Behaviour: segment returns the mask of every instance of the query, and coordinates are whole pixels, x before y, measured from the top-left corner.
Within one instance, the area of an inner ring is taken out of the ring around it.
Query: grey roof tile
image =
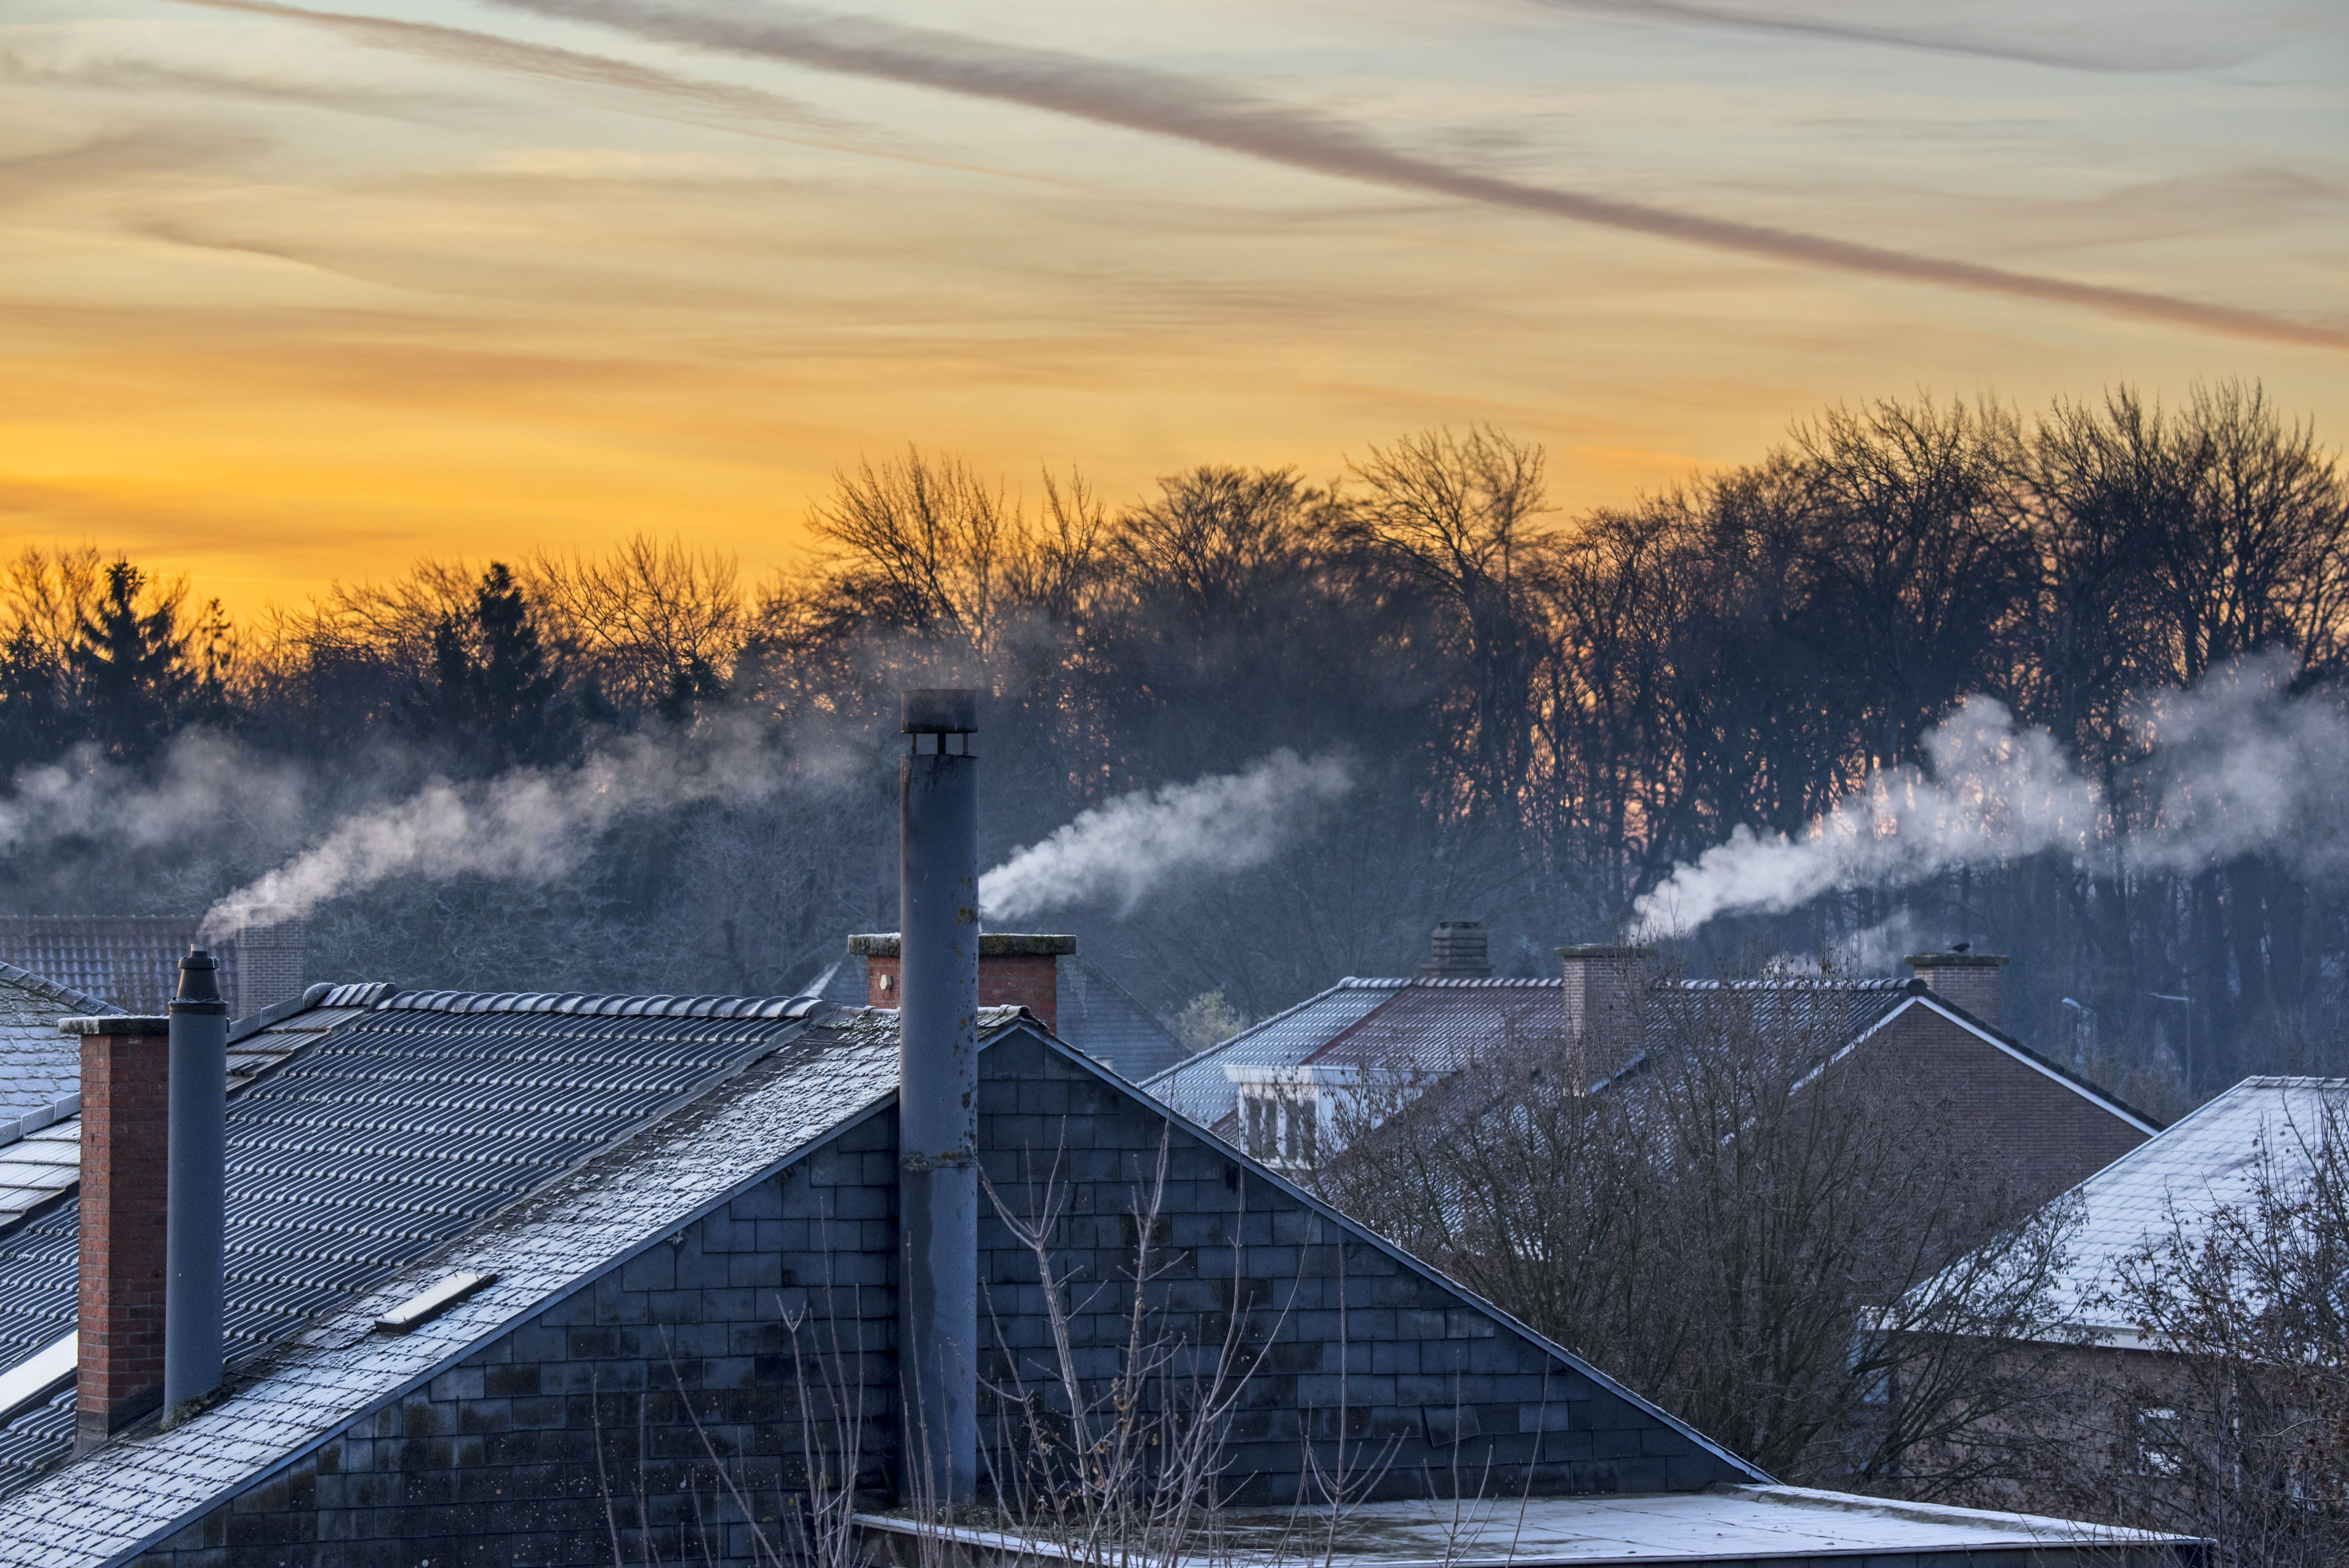
[[[374,1011],[344,1010],[341,1026],[324,1034],[277,1025],[295,1054],[230,1100],[227,1325],[231,1367],[259,1355],[288,1334],[761,1055],[798,1026],[772,999],[533,997],[402,993]],[[0,1361],[39,1347],[73,1325],[78,1212],[60,1205],[0,1237]],[[62,1164],[37,1199],[61,1195],[78,1172]],[[17,1445],[14,1427],[0,1430],[0,1457]]]
[[[1072,955],[1058,960],[1056,1036],[1130,1080],[1138,1083],[1167,1069],[1187,1054],[1174,1035],[1134,997],[1105,972]]]
[[[2065,1324],[2127,1339],[2132,1329],[2122,1314],[2099,1299],[2118,1285],[2121,1261],[2147,1242],[2171,1233],[2173,1220],[2189,1241],[2207,1233],[2210,1218],[2222,1207],[2245,1205],[2253,1199],[2261,1151],[2273,1155],[2287,1177],[2306,1168],[2298,1139],[2316,1139],[2328,1111],[2349,1128],[2349,1078],[2252,1077],[2244,1080],[2097,1172],[2057,1201],[2078,1206],[2078,1222],[2058,1292],[2057,1313]]]
[[[1233,1112],[1237,1092],[1223,1070],[1226,1066],[1294,1066],[1413,981],[1398,979],[1346,978],[1324,992],[1162,1072],[1143,1083],[1145,1089],[1180,1114],[1210,1127]]]

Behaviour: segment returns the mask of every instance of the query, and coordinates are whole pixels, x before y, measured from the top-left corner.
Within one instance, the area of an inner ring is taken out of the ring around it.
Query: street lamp
[[[2081,1035],[2085,1033],[2089,1051],[2094,1052],[2095,1010],[2070,997],[2063,997],[2060,1004],[2079,1015],[2074,1032],[2075,1044],[2074,1055],[2075,1063],[2085,1064],[2086,1057],[2080,1046]]]
[[[2186,1008],[2184,1064],[2184,1082],[2189,1099],[2193,1092],[2192,1076],[2193,1055],[2192,1044],[2192,1018],[2190,999],[2188,995],[2149,992],[2154,999],[2183,1004]]]

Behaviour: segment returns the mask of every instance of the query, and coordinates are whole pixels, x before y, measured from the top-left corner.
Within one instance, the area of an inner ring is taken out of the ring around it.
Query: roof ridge
[[[379,1003],[383,1011],[417,1011],[452,1013],[556,1013],[572,1015],[777,1019],[791,1015],[786,1010],[807,998],[786,996],[748,997],[715,995],[688,996],[564,992],[482,992],[449,990],[416,990],[397,992]]]
[[[70,1008],[98,1014],[119,1013],[125,1011],[115,1003],[74,990],[36,972],[0,960],[0,980],[26,988]]]
[[[1399,989],[1410,982],[1402,980],[1383,980],[1348,976],[1289,1007],[1248,1025],[1232,1035],[1182,1058],[1144,1081],[1145,1085],[1157,1083],[1247,1039],[1339,992],[1349,990],[1382,988]]]

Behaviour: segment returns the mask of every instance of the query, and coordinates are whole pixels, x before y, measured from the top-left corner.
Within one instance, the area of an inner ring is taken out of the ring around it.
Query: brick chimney
[[[304,989],[304,955],[307,921],[284,906],[258,905],[235,908],[232,912],[236,922],[233,933],[223,941],[222,968],[230,982],[222,989],[232,1017],[244,1018],[278,1002],[300,995]]]
[[[76,1453],[86,1451],[160,1405],[162,1397],[166,1324],[169,1019],[161,1016],[101,1015],[65,1018],[59,1027],[81,1039],[81,1119]]]
[[[1487,933],[1480,921],[1444,921],[1434,927],[1432,937],[1430,960],[1421,967],[1421,976],[1433,978],[1481,978],[1492,975],[1494,967],[1488,961]]]
[[[1586,1081],[1614,1072],[1645,1048],[1647,1000],[1652,949],[1584,943],[1560,949],[1564,983],[1562,1026],[1568,1050],[1574,1054]]]
[[[1993,1027],[2002,1026],[2002,969],[2011,961],[2006,956],[1980,954],[1954,949],[1947,952],[1910,955],[1904,960],[1915,975],[1939,995]]]
[[[984,932],[979,939],[978,988],[980,1006],[1021,1005],[1036,1015],[1049,1030],[1057,1030],[1057,970],[1059,958],[1076,953],[1074,936]],[[900,1006],[900,943],[897,932],[860,934],[849,938],[849,952],[866,961],[867,1006],[895,1010]]]

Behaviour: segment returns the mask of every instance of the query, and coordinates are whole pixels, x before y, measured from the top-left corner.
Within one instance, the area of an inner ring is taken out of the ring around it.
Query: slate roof
[[[1409,980],[1347,978],[1319,994],[1268,1018],[1144,1081],[1143,1087],[1179,1114],[1210,1127],[1233,1114],[1237,1097],[1236,1088],[1224,1071],[1226,1066],[1263,1067],[1296,1065],[1403,988],[1417,983]]]
[[[1350,979],[1145,1081],[1145,1088],[1187,1116],[1226,1130],[1235,1124],[1238,1090],[1226,1068],[1294,1068],[1326,1064],[1412,1070],[1435,1080],[1475,1056],[1514,1042],[1533,1044],[1562,1037],[1563,980],[1434,978]],[[1931,1006],[2005,1052],[2150,1133],[2159,1125],[2113,1096],[1936,994],[1920,980],[1889,977],[1853,979],[1796,977],[1780,979],[1660,981],[1651,988],[1647,1017],[1650,1033],[1711,1031],[1736,1023],[1798,1049],[1816,1049],[1823,1061],[1847,1051],[1912,1004]],[[1640,1065],[1644,1055],[1623,1062],[1590,1064],[1596,1074],[1618,1076]]]
[[[233,1370],[233,1397],[174,1429],[112,1444],[0,1500],[0,1561],[87,1568],[171,1531],[178,1520],[213,1505],[227,1484],[263,1473],[460,1360],[486,1337],[723,1202],[859,1113],[886,1103],[896,1093],[897,1058],[894,1014],[858,1012],[802,1040],[801,1021],[778,1017],[783,999],[761,999],[735,1017],[685,1010],[720,999],[649,999],[674,1011],[586,1012],[588,1003],[644,1003],[647,999],[436,996],[437,1002],[402,997],[349,1036],[431,1048],[426,1020],[396,1014],[422,1012],[457,1021],[444,1059],[486,1058],[502,1042],[550,1064],[567,1040],[584,1042],[595,1066],[581,1081],[613,1084],[641,1110],[636,1133],[560,1171],[527,1199],[409,1256],[326,1308],[315,1324]],[[496,1282],[405,1335],[374,1333],[377,1315],[456,1271],[495,1272]],[[642,1071],[662,1045],[705,1064],[725,1059],[734,1075],[680,1105],[644,1102]],[[1016,1007],[980,1010],[983,1041],[1019,1022]],[[582,1006],[564,1014],[544,1009],[556,1001]]]
[[[2173,1215],[2189,1239],[2207,1233],[2209,1218],[2220,1208],[2250,1202],[2262,1154],[2271,1154],[2285,1169],[2305,1168],[2299,1139],[2315,1140],[2328,1108],[2349,1132],[2349,1078],[2249,1077],[2100,1170],[2057,1201],[2079,1207],[2079,1226],[2071,1241],[2071,1260],[2058,1285],[2058,1314],[2067,1326],[2091,1329],[2113,1343],[2135,1345],[2137,1334],[2118,1311],[2098,1299],[2119,1284],[2118,1265],[2131,1251],[2172,1231]]]
[[[1057,969],[1057,1018],[1054,1032],[1059,1038],[1135,1083],[1167,1069],[1186,1054],[1177,1039],[1136,999],[1107,973],[1081,959],[1071,956],[1059,959]]]
[[[193,917],[73,917],[0,916],[0,956],[93,997],[105,997],[120,1011],[160,1014],[176,985],[179,963],[196,941],[200,920]],[[234,996],[233,943],[215,955],[223,967],[219,981],[223,995]]]
[[[57,1026],[61,1017],[120,1011],[110,1003],[12,963],[0,962],[0,1144],[72,1112],[63,1102],[78,1109],[79,1043],[60,1033]],[[10,1124],[31,1116],[33,1125],[12,1132]]]
[[[259,1062],[264,1041],[286,1043],[278,1064],[231,1097],[228,1116],[226,1332],[231,1371],[297,1327],[364,1292],[565,1170],[763,1055],[800,1025],[782,1000],[408,992],[382,1000],[379,987],[325,992],[315,1007],[232,1042],[232,1064]],[[0,1237],[0,1360],[12,1364],[74,1328],[79,1210],[55,1202]],[[0,1481],[53,1459],[71,1437],[71,1399],[20,1414],[0,1429]]]

